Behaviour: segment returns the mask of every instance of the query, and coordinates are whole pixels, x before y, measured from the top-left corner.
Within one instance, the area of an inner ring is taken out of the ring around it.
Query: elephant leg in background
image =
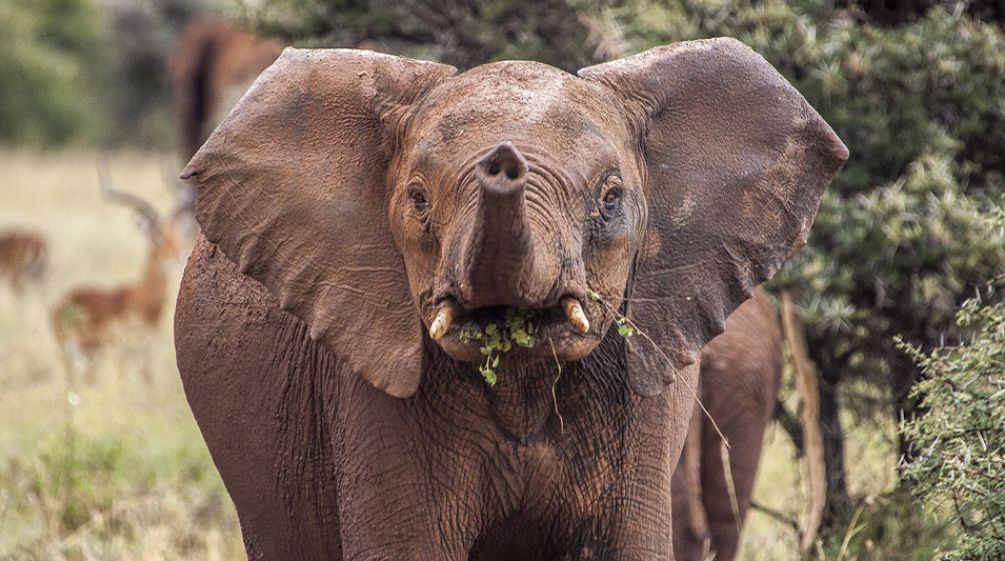
[[[683,450],[672,480],[673,527],[674,549],[677,561],[705,561],[711,546],[711,538],[702,495],[701,469],[702,465],[702,425],[705,415],[697,405],[693,411]]]
[[[764,433],[770,418],[766,416],[752,416],[748,418],[738,417],[730,421],[719,421],[721,430],[731,444],[729,452],[729,467],[737,504],[735,513],[722,459],[721,439],[707,419],[703,420],[702,435],[702,449],[701,484],[703,492],[702,498],[711,539],[710,551],[716,552],[716,561],[729,561],[734,559],[739,545],[740,531],[749,507],[762,447]]]
[[[674,476],[675,551],[678,561],[702,560],[707,538],[709,552],[715,553],[716,561],[731,561],[737,552],[742,524],[749,506],[763,443],[764,432],[772,417],[780,386],[782,365],[782,337],[773,307],[763,291],[758,288],[754,298],[743,305],[728,319],[725,332],[704,348],[701,375],[701,394],[703,402],[729,443],[729,470],[724,469],[721,438],[709,420],[696,408],[684,453]],[[698,504],[705,512],[692,512]],[[694,483],[694,474],[700,474],[700,479]],[[732,490],[727,480],[731,476]]]

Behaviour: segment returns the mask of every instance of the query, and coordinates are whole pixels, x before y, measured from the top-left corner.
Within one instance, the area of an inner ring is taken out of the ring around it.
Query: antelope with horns
[[[17,293],[22,292],[28,282],[39,283],[43,280],[47,262],[47,245],[43,237],[39,233],[18,229],[12,229],[0,233],[0,277],[6,278],[13,290]]]
[[[149,247],[142,275],[135,282],[113,287],[82,286],[68,292],[54,309],[52,319],[55,336],[65,353],[75,352],[81,354],[85,360],[85,373],[90,374],[96,354],[111,341],[119,328],[136,325],[152,330],[159,323],[167,296],[167,264],[177,256],[179,247],[173,221],[163,221],[151,204],[137,196],[113,187],[108,171],[106,157],[98,159],[97,169],[102,194],[107,200],[133,209],[137,214],[140,227],[148,239]]]

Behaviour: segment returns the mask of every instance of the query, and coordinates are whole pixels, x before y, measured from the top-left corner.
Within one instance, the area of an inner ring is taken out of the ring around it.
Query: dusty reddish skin
[[[10,230],[0,232],[0,277],[5,277],[7,281],[15,292],[21,292],[29,282],[37,283],[42,281],[47,263],[47,245],[44,238],[38,233],[26,230]]]
[[[228,87],[246,85],[277,59],[284,45],[276,39],[261,37],[243,30],[230,22],[202,19],[195,19],[186,24],[174,48],[169,64],[170,80],[177,116],[182,149],[186,158],[193,156],[215,125],[214,116],[227,109],[220,106],[224,92]]]
[[[724,319],[803,242],[824,189],[848,153],[829,127],[765,61],[734,40],[675,44],[580,72],[578,77],[534,62],[497,62],[459,74],[451,67],[365,52],[286,50],[205,144],[183,173],[199,184],[197,215],[205,235],[190,258],[175,318],[178,361],[189,402],[239,514],[250,559],[642,560],[672,558],[670,482],[690,420],[693,398],[673,375],[697,385],[700,348],[723,328]],[[535,347],[504,356],[495,389],[485,385],[471,361],[478,349],[458,340],[459,325],[492,317],[491,304],[540,308],[545,317]],[[562,295],[584,298],[588,287],[623,309],[669,355],[669,362],[639,335],[625,343],[611,328],[614,316],[597,302],[583,302],[592,329],[580,336],[555,311]],[[425,334],[439,304],[452,299],[460,309],[454,326],[435,344]]]
[[[702,401],[730,444],[729,460],[741,525],[749,507],[766,428],[773,416],[780,386],[783,361],[781,330],[772,304],[762,289],[757,289],[753,298],[742,305],[727,319],[725,332],[708,343],[702,351],[700,378]],[[706,541],[709,552],[715,552],[715,561],[730,561],[735,558],[740,538],[740,530],[732,505],[723,467],[720,448],[721,438],[706,418],[696,406],[681,459],[675,472],[672,487],[674,527],[674,550],[678,561],[705,561]]]

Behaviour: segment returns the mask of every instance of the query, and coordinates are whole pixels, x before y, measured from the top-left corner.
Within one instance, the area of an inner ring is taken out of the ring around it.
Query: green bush
[[[925,353],[915,345],[901,344],[915,359],[923,370],[926,378],[915,387],[914,394],[927,414],[904,423],[903,430],[910,437],[915,450],[914,461],[905,467],[905,473],[915,481],[914,490],[930,508],[946,507],[959,527],[961,538],[957,548],[945,552],[943,558],[954,560],[995,560],[1005,558],[1005,416],[1005,305],[985,303],[983,294],[965,303],[957,313],[956,324],[962,329],[973,333],[964,342]],[[1005,212],[998,210],[992,223],[1005,230]],[[985,292],[990,292],[995,286],[991,283]]]
[[[957,539],[955,528],[945,518],[945,509],[935,508],[919,508],[916,498],[908,490],[895,489],[881,495],[860,501],[856,508],[848,510],[834,524],[834,530],[823,539],[817,552],[819,561],[932,561],[934,552],[942,548],[954,547]]]
[[[93,137],[98,123],[92,77],[100,50],[98,13],[89,0],[8,0],[0,4],[0,26],[5,36],[0,42],[0,142],[45,146],[58,145]]]
[[[395,0],[264,0],[248,11],[249,16],[263,32],[282,36],[300,46],[357,47],[377,48],[398,54],[433,59],[466,69],[488,61],[517,58],[538,60],[572,71],[590,63],[589,50],[583,46],[588,32],[580,21],[576,3],[568,0],[489,0],[483,1],[429,0],[422,2],[402,2]]]

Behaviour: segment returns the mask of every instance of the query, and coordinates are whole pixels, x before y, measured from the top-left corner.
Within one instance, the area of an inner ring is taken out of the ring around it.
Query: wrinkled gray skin
[[[713,552],[715,561],[730,561],[735,558],[740,541],[742,524],[750,504],[766,428],[772,419],[780,387],[783,363],[782,334],[773,306],[763,290],[758,289],[753,298],[742,305],[728,318],[725,332],[714,339],[702,350],[700,395],[703,403],[730,446],[728,451],[729,469],[725,470],[723,465],[722,438],[698,407],[694,410],[683,453],[674,475],[672,486],[674,529],[674,550],[678,561],[706,561]],[[727,477],[731,478],[736,501],[735,512]]]
[[[250,559],[447,560],[632,560],[672,558],[671,475],[683,444],[694,401],[682,382],[697,386],[700,348],[723,328],[726,316],[803,243],[824,189],[848,154],[831,129],[763,59],[734,40],[680,43],[570,74],[534,62],[497,62],[459,74],[451,67],[358,51],[287,51],[257,82],[184,170],[199,186],[197,217],[204,232],[187,266],[175,319],[178,362],[190,405],[239,514]],[[506,308],[529,308],[537,314],[536,345],[503,356],[494,389],[477,373],[478,345],[460,338],[461,325],[501,322]],[[624,341],[611,329],[618,309],[646,333]],[[590,320],[576,329],[559,302],[574,302]],[[434,339],[426,330],[450,310],[454,323]],[[606,303],[585,298],[589,289]]]

